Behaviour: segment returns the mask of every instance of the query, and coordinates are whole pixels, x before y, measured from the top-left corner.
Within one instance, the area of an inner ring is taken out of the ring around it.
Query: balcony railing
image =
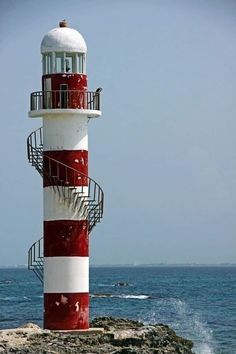
[[[98,91],[93,92],[89,91],[67,90],[40,91],[31,93],[31,101],[30,110],[35,111],[45,109],[77,109],[100,110],[100,97],[101,89],[96,90]]]

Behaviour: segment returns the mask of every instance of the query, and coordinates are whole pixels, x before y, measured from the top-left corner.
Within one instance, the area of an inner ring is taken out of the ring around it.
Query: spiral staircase
[[[29,163],[36,168],[36,169],[43,178],[45,184],[50,186],[56,194],[59,200],[72,210],[75,214],[88,220],[88,232],[90,233],[95,226],[101,219],[103,215],[103,209],[104,193],[100,186],[92,179],[79,171],[52,158],[43,153],[43,128],[41,127],[29,135],[27,139],[27,151]],[[28,252],[28,269],[33,270],[36,275],[43,284],[44,257],[43,256],[43,238],[41,238],[31,246]],[[78,188],[78,179],[82,182]]]

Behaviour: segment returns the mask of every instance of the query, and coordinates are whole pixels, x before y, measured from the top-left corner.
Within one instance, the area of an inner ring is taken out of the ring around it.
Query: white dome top
[[[87,47],[84,39],[80,33],[77,30],[66,27],[59,27],[53,29],[46,34],[43,39],[41,43],[41,53],[54,52],[70,52],[87,53]]]

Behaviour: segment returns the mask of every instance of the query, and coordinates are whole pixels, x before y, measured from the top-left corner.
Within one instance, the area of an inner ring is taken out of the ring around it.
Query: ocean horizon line
[[[112,263],[96,264],[91,263],[90,266],[91,268],[108,267],[106,268],[113,267],[235,267],[236,263],[227,262],[219,263],[166,263],[163,262],[159,263]],[[0,269],[26,269],[29,267],[26,265],[18,264],[20,265],[0,265]]]

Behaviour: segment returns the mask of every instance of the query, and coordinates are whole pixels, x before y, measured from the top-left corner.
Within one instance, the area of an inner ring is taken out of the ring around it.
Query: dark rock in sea
[[[95,327],[104,328],[104,331],[79,333],[77,332],[58,332],[40,329],[37,325],[31,324],[24,325],[20,328],[0,331],[0,354],[7,354],[13,353],[17,354],[76,354],[80,353],[89,354],[188,354],[193,354],[192,350],[193,344],[190,340],[185,339],[179,336],[171,329],[167,326],[162,324],[150,325],[145,325],[140,322],[127,319],[117,319],[110,317],[103,317],[101,318],[95,318],[91,323],[91,327]]]
[[[119,282],[114,285],[116,286],[128,286],[129,285],[128,282]]]

